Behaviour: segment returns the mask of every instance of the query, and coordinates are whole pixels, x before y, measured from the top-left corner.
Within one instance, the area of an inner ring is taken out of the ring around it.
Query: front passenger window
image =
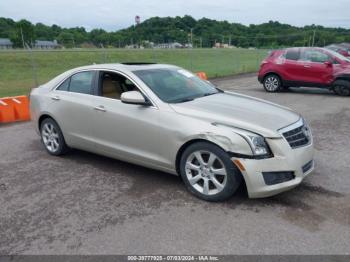
[[[100,74],[99,87],[99,95],[105,97],[120,100],[122,93],[129,91],[138,91],[138,89],[133,82],[124,76],[116,73],[110,72],[101,72]]]
[[[331,60],[329,56],[326,54],[317,50],[305,50],[302,55],[301,60],[303,61],[319,63],[323,63]]]

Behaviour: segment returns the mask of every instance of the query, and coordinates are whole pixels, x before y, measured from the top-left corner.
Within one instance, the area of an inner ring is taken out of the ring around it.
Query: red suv
[[[350,57],[350,49],[349,44],[343,43],[344,44],[335,45],[331,45],[324,47],[326,48],[334,51],[346,57]]]
[[[339,95],[346,96],[350,95],[350,60],[334,51],[322,48],[305,48],[291,48],[273,51],[261,64],[258,78],[259,82],[263,84],[266,92],[275,92],[292,87],[297,87],[304,86],[311,87],[328,88]]]

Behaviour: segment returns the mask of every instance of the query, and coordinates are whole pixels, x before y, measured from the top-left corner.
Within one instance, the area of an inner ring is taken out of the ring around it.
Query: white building
[[[181,48],[185,47],[183,45],[177,42],[172,42],[174,43],[165,43],[156,45],[155,48],[166,49],[170,49]]]
[[[12,49],[13,45],[12,41],[10,39],[4,38],[0,38],[0,49]]]
[[[59,47],[59,46],[56,40],[52,41],[46,41],[40,40],[36,40],[34,46],[34,48],[39,49],[54,49]]]

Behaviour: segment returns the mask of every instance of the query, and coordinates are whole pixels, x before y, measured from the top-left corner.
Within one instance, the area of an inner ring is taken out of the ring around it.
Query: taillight
[[[260,65],[261,68],[263,65],[268,63],[268,61],[264,60],[263,60]]]

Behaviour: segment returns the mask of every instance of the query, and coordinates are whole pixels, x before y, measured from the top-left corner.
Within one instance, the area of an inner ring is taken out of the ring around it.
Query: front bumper
[[[314,155],[313,145],[312,141],[309,145],[300,148],[292,149],[284,138],[277,139],[266,139],[274,155],[274,157],[266,159],[254,159],[232,158],[233,162],[238,159],[245,169],[240,168],[246,183],[248,194],[250,198],[256,198],[267,197],[286,191],[295,187],[301,183],[303,179],[313,171],[314,167],[314,163],[313,159]],[[267,185],[263,176],[263,172],[294,172],[294,178],[288,181],[272,185]],[[310,164],[307,170],[303,169],[309,162]]]

